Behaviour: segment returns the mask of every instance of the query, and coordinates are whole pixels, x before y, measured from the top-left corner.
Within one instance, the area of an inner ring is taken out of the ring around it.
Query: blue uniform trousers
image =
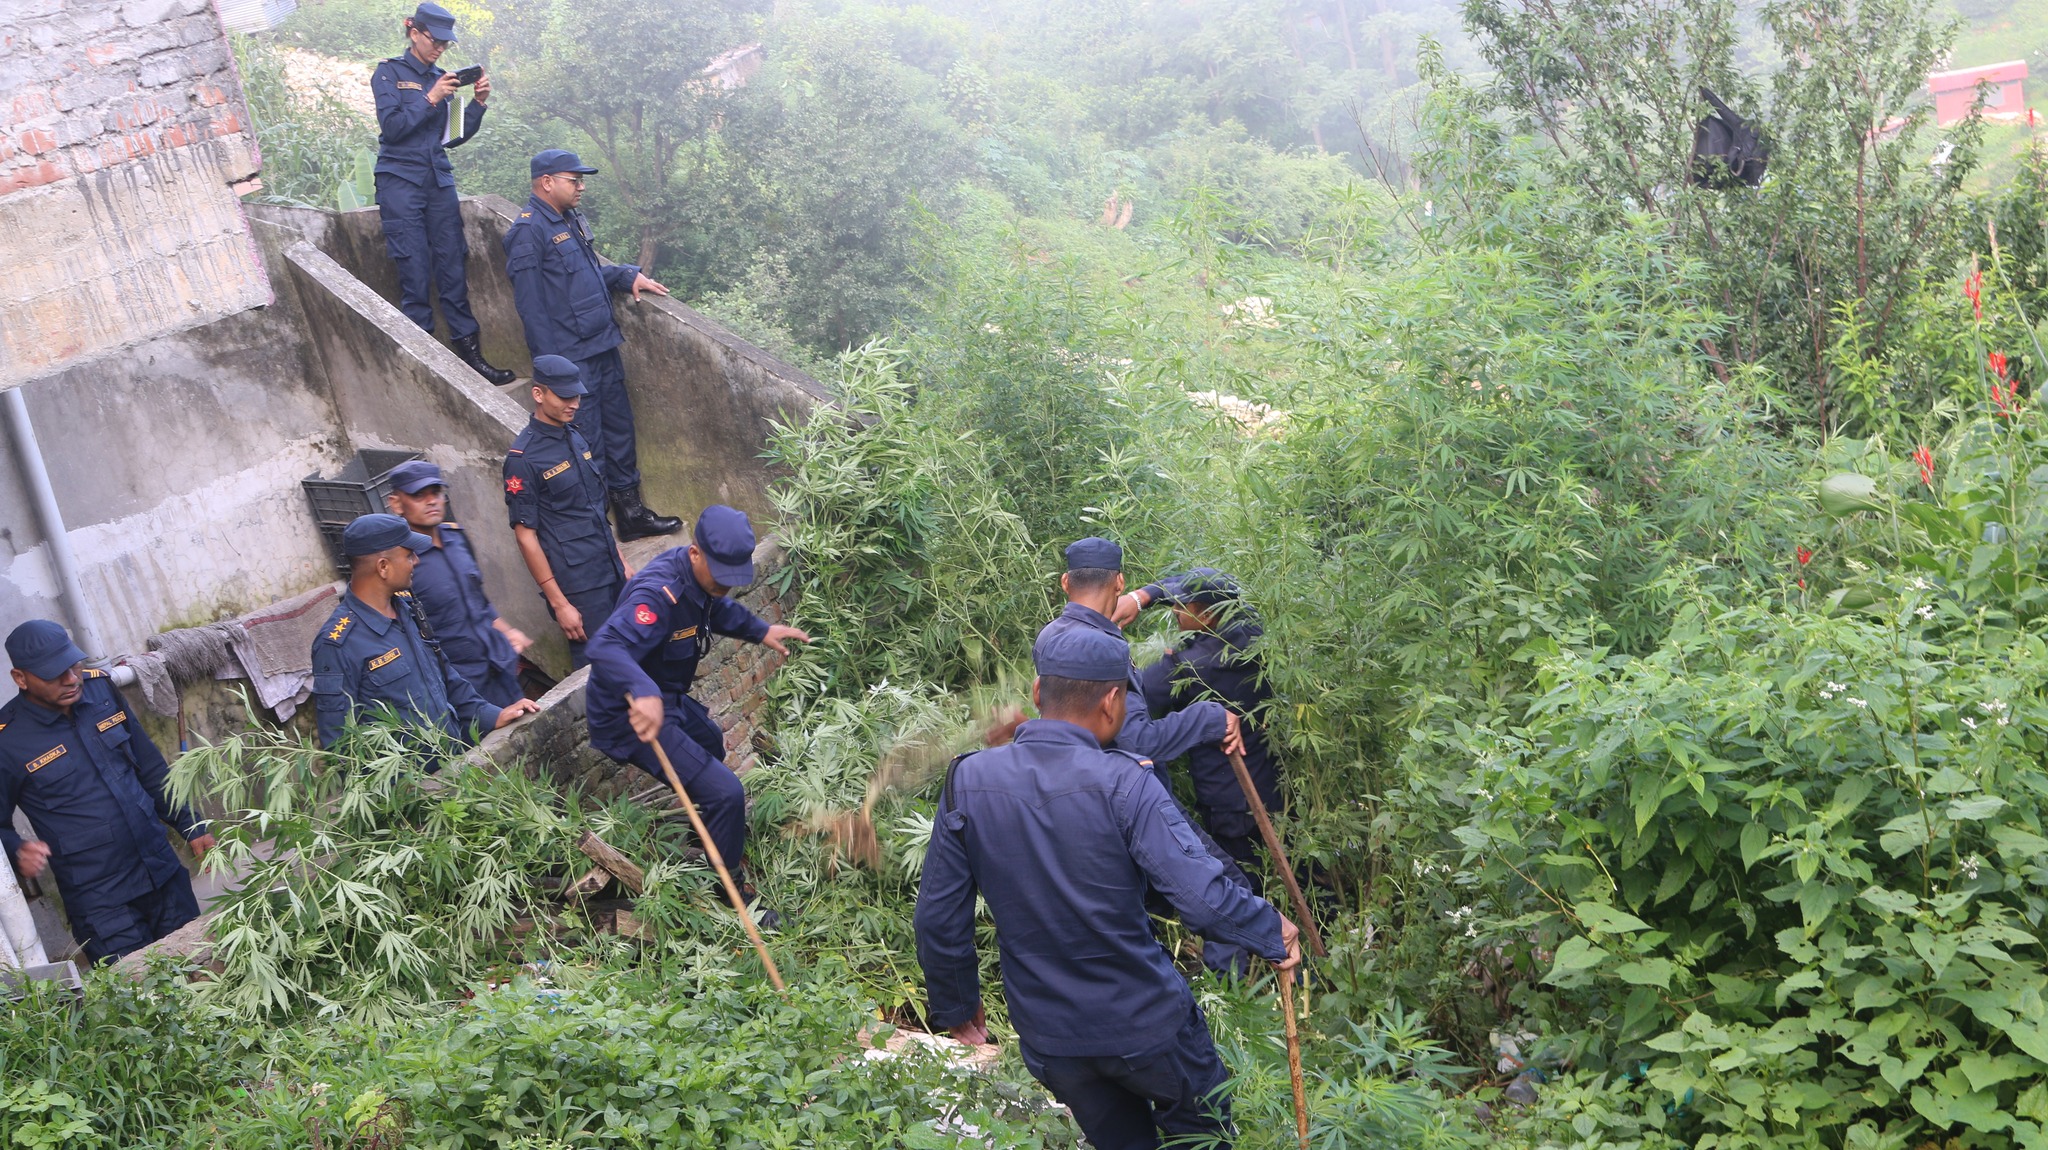
[[[487,702],[502,708],[524,698],[524,691],[520,684],[515,670],[487,660],[457,662],[451,659],[451,664],[461,676],[467,680]]]
[[[75,911],[67,907],[72,933],[93,963],[111,962],[142,948],[195,919],[200,911],[187,874],[181,872],[162,886],[132,901]]]
[[[725,737],[703,706],[687,696],[665,695],[665,717],[658,741],[698,810],[724,863],[732,870],[741,866],[746,838],[745,791],[738,777],[724,763]],[[637,742],[627,760],[665,784],[666,778],[652,746]]]
[[[434,329],[433,297],[436,286],[451,339],[460,340],[477,335],[480,327],[472,312],[466,288],[466,247],[456,188],[433,183],[423,186],[390,174],[378,174],[375,181],[378,207],[388,252],[396,264],[401,295],[400,310],[419,327],[431,333]]]
[[[588,636],[595,634],[610,616],[624,584],[612,582],[601,587],[577,592],[569,592],[564,595],[581,615],[586,641],[568,641],[572,672],[588,664],[584,651]]]
[[[1167,1050],[1141,1057],[1057,1057],[1040,1055],[1020,1041],[1020,1052],[1029,1072],[1069,1109],[1095,1150],[1152,1150],[1162,1144],[1162,1137],[1225,1150],[1231,1146],[1230,1099],[1221,1089],[1228,1078],[1199,1006],[1192,1006],[1188,1020]]]
[[[616,347],[577,362],[587,391],[572,425],[596,450],[608,488],[612,490],[637,487],[642,480],[637,461],[636,435],[633,412],[627,390],[622,358]]]

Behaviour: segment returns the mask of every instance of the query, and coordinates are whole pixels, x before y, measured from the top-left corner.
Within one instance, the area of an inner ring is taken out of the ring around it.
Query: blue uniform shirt
[[[465,108],[463,136],[444,145],[447,106],[429,104],[425,96],[446,70],[423,64],[409,52],[383,61],[374,70],[371,82],[379,128],[379,148],[375,173],[396,176],[414,184],[453,187],[455,180],[444,148],[458,146],[476,134],[487,109],[472,99]]]
[[[678,697],[687,694],[713,633],[757,643],[766,636],[770,625],[731,597],[711,597],[698,584],[691,569],[687,547],[675,547],[652,559],[624,589],[611,615],[592,636],[584,652],[592,665],[585,702],[592,747],[616,758],[625,758],[640,742],[628,721],[625,697],[662,696],[666,708],[675,709]]]
[[[387,708],[408,724],[436,727],[465,745],[475,742],[469,732],[473,725],[485,732],[494,729],[501,708],[484,700],[469,682],[444,663],[421,637],[401,591],[394,596],[395,618],[388,618],[347,591],[312,648],[318,738],[323,747],[333,746],[347,725]]]
[[[47,843],[60,892],[72,917],[137,900],[186,873],[162,831],[167,824],[189,840],[207,833],[207,826],[188,808],[172,804],[167,791],[168,763],[103,672],[86,670],[80,699],[68,717],[19,695],[0,708],[0,846],[12,866],[23,842],[11,824],[17,805],[27,813],[38,835]]]
[[[624,341],[612,310],[611,293],[629,291],[640,271],[636,265],[603,265],[595,250],[586,218],[579,212],[559,213],[536,196],[529,199],[503,237],[509,277],[531,355],[554,354],[579,362],[619,346]]]
[[[995,923],[1005,993],[1017,1031],[1036,1054],[1065,1057],[1140,1057],[1167,1048],[1190,1016],[1192,994],[1153,933],[1144,902],[1148,885],[1168,898],[1192,930],[1278,961],[1285,957],[1279,912],[1229,877],[1141,758],[1101,748],[1087,731],[1063,721],[1034,720],[1021,725],[1012,744],[968,755],[954,764],[940,802],[922,874],[914,919],[919,960],[925,974],[931,1026],[942,1031],[970,1020],[981,1003],[974,923],[976,893],[985,899]]]
[[[517,657],[508,639],[493,625],[500,617],[488,599],[478,563],[462,529],[455,523],[442,523],[438,529],[439,545],[421,552],[410,591],[425,611],[435,637],[448,657],[467,678],[468,668],[503,667],[516,675]]]
[[[607,492],[601,469],[582,435],[570,427],[558,427],[533,418],[511,445],[504,465],[505,493],[511,526],[535,529],[559,588],[565,595],[597,589],[623,580],[624,570],[607,516]]]
[[[1204,700],[1218,700],[1244,718],[1250,718],[1271,698],[1271,692],[1261,681],[1259,663],[1250,648],[1263,632],[1258,623],[1240,622],[1217,632],[1194,633],[1141,673],[1145,699],[1155,720]],[[1277,777],[1263,730],[1248,722],[1242,728],[1247,767],[1269,809],[1279,808]],[[1189,750],[1192,772],[1198,777],[1234,779],[1234,772],[1219,745],[1201,744]]]
[[[1153,761],[1158,777],[1165,783],[1164,764],[1201,745],[1219,742],[1227,732],[1228,712],[1219,702],[1199,702],[1163,718],[1154,719],[1147,706],[1144,685],[1134,665],[1128,675],[1127,720],[1115,739],[1115,747]],[[1087,627],[1123,637],[1123,631],[1105,615],[1070,601],[1041,634],[1051,634],[1068,627]]]

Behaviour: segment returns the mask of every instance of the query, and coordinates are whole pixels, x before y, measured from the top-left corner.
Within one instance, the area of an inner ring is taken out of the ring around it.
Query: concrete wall
[[[268,301],[269,288],[232,186],[254,175],[259,160],[230,47],[207,0],[11,0],[0,6],[0,266],[9,270],[0,283],[0,388],[11,387],[167,333],[188,330]]]
[[[760,458],[772,419],[795,420],[829,397],[822,387],[803,371],[733,335],[680,302],[647,295],[636,303],[626,296],[613,297],[625,341],[622,351],[635,412],[645,496],[658,511],[690,518],[709,503],[730,503],[767,522],[769,473]],[[527,375],[532,368],[505,271],[502,238],[518,209],[500,196],[481,196],[463,200],[471,306],[482,327],[483,347],[492,363]],[[394,304],[398,297],[395,272],[385,250],[375,210],[326,215],[327,225],[313,241],[355,276]],[[505,389],[523,405],[528,402],[527,385],[517,383]]]

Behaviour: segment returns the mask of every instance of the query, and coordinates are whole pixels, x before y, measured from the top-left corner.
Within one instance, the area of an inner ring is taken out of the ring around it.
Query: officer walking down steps
[[[473,730],[492,731],[537,710],[537,704],[523,698],[502,708],[485,700],[453,667],[421,624],[424,614],[409,593],[419,553],[433,544],[396,515],[377,513],[358,517],[343,530],[343,549],[351,564],[349,589],[313,644],[312,660],[318,736],[322,747],[332,747],[350,724],[386,711],[408,726],[436,728],[465,746],[474,743]]]
[[[1034,701],[1043,718],[1022,724],[1011,744],[956,759],[946,778],[925,862],[914,919],[932,1026],[971,1044],[987,1041],[975,949],[975,903],[981,895],[994,919],[1003,983],[1026,1067],[1071,1111],[1091,1145],[1101,1150],[1152,1148],[1164,1138],[1201,1137],[1203,1145],[1229,1146],[1229,1098],[1219,1090],[1227,1077],[1201,1011],[1151,928],[1144,901],[1148,884],[1166,897],[1194,931],[1250,949],[1290,970],[1299,960],[1298,931],[1279,911],[1229,878],[1152,772],[1133,754],[1102,749],[1125,726],[1129,644],[1107,632],[1081,626],[1042,637],[1035,651]]]
[[[391,473],[393,488],[386,505],[433,545],[421,552],[410,590],[426,615],[436,637],[455,669],[489,702],[504,707],[524,697],[518,678],[518,656],[532,641],[500,616],[487,597],[480,568],[463,529],[447,519],[446,481],[437,465],[424,459],[400,463]]]
[[[146,946],[195,918],[199,912],[188,874],[162,833],[166,824],[185,838],[196,856],[203,857],[216,840],[191,810],[172,803],[167,792],[168,765],[103,672],[83,668],[84,655],[58,623],[34,619],[17,627],[4,642],[19,695],[0,709],[0,845],[24,877],[33,878],[53,864],[73,934],[93,961],[110,961]],[[41,839],[24,842],[12,826],[16,805],[25,811]]]
[[[434,331],[432,301],[436,286],[453,350],[466,364],[494,386],[512,382],[514,374],[486,363],[480,350],[479,326],[471,310],[466,285],[467,250],[452,169],[445,149],[469,141],[480,128],[492,86],[488,76],[479,76],[458,137],[447,140],[448,100],[457,93],[460,78],[434,65],[456,37],[454,18],[444,7],[425,2],[404,22],[410,50],[378,64],[371,81],[379,129],[379,150],[375,171],[377,203],[389,254],[397,267],[403,313],[425,332]]]
[[[588,222],[578,210],[586,176],[598,170],[583,164],[574,153],[554,148],[535,155],[530,162],[533,193],[503,237],[514,298],[532,356],[558,355],[576,363],[589,392],[576,426],[596,450],[609,486],[609,499],[621,541],[679,532],[682,520],[653,512],[642,501],[633,415],[620,352],[623,337],[612,309],[611,294],[629,292],[636,301],[644,291],[667,296],[667,289],[632,265],[602,265],[595,250]]]
[[[746,837],[745,790],[726,763],[724,735],[703,705],[687,694],[714,633],[764,645],[786,655],[786,639],[809,643],[811,637],[797,628],[766,622],[729,597],[729,591],[753,583],[755,535],[745,514],[729,506],[713,505],[699,517],[690,546],[665,550],[628,584],[615,610],[586,647],[592,670],[585,694],[590,745],[615,759],[635,764],[657,779],[665,778],[652,745],[658,741],[700,813],[722,859],[732,866],[746,902],[755,899],[742,865]],[[754,918],[764,926],[777,925],[773,912],[757,911]]]

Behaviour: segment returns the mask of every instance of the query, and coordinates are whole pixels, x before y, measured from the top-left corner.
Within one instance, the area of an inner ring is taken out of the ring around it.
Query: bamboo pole
[[[1298,924],[1309,943],[1309,950],[1318,958],[1327,957],[1327,951],[1306,899],[1296,879],[1294,871],[1275,828],[1272,824],[1242,756],[1230,751],[1227,756],[1250,808],[1262,837],[1289,894],[1298,919]]]
[[[1298,1138],[1300,1150],[1309,1150],[1309,1121],[1306,1101],[1304,1076],[1294,1004],[1293,983],[1297,968],[1276,970],[1282,1009],[1285,1021],[1285,1034]]]

